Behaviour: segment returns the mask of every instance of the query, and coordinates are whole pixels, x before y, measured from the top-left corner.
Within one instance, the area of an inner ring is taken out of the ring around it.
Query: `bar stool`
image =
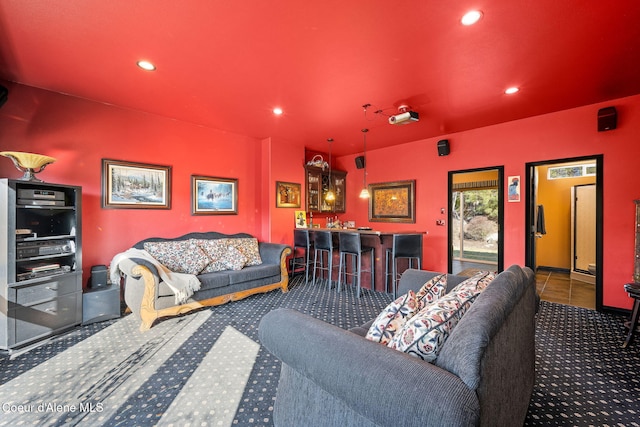
[[[312,284],[315,285],[316,281],[316,270],[327,271],[328,283],[328,288],[331,289],[332,282],[331,278],[333,269],[333,253],[334,249],[332,233],[328,231],[314,231],[313,235],[314,237],[314,250],[313,273],[313,280]],[[324,261],[325,255],[327,258],[327,265]],[[318,261],[318,255],[320,255],[320,259]]]
[[[422,251],[422,246],[423,238],[422,234],[393,234],[393,240],[392,247],[386,249],[385,266],[385,291],[388,292],[389,286],[389,275],[392,279],[392,290],[394,301],[396,298],[398,276],[402,273],[397,270],[397,261],[400,259],[408,259],[408,268],[413,268],[413,261],[417,259],[417,268],[421,269]],[[391,268],[388,267],[391,260]]]
[[[629,323],[629,331],[625,341],[622,348],[626,348],[633,339],[633,335],[638,325],[638,321],[640,317],[640,283],[629,283],[624,285],[625,290],[630,297],[634,299],[633,307]]]
[[[311,243],[308,229],[294,229],[294,242],[291,269],[291,275],[294,276],[298,268],[304,267],[305,279],[305,285],[308,284],[308,280],[310,272],[309,266],[312,265],[311,258]]]
[[[371,291],[375,290],[374,273],[374,247],[363,247],[361,241],[361,237],[359,233],[347,232],[339,232],[339,247],[340,260],[338,274],[338,291],[341,291],[342,270],[344,263],[344,278],[346,286],[346,276],[349,275],[356,277],[357,287],[357,297],[360,298],[361,288],[361,273],[366,271],[370,272],[371,278]],[[366,253],[370,253],[370,270],[362,270],[362,255]],[[347,272],[347,261],[348,257],[352,259],[352,266],[354,271],[351,273]]]

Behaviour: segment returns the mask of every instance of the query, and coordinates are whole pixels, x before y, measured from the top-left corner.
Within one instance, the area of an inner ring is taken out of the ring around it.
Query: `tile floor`
[[[591,309],[595,309],[595,285],[576,280],[570,279],[569,273],[559,272],[539,269],[536,274],[536,283],[538,292],[542,300],[547,301]]]

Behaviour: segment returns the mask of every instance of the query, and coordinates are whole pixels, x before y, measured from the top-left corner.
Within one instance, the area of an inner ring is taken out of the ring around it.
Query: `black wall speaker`
[[[438,155],[441,156],[445,156],[449,154],[450,152],[449,140],[439,140],[437,144]]]
[[[614,106],[603,108],[598,111],[598,132],[616,129],[617,125],[617,112]]]
[[[2,86],[0,86],[0,107],[7,101],[8,95],[8,90],[6,87]]]
[[[359,156],[355,158],[355,162],[357,169],[363,169],[365,166],[365,157],[363,156]]]

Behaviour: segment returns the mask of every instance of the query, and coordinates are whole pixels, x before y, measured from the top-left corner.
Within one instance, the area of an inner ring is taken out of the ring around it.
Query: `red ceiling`
[[[114,0],[102,1],[0,0],[0,78],[260,138],[275,137],[298,142],[313,150],[327,151],[326,138],[334,138],[333,150],[336,155],[362,151],[362,128],[369,127],[368,148],[375,148],[432,137],[640,93],[640,1],[537,0],[524,2],[509,0],[422,0],[389,2],[380,0],[237,0]],[[420,121],[406,126],[388,125],[387,116],[396,113],[399,104],[408,104],[420,114]],[[477,25],[465,28],[458,22],[464,12],[477,8],[485,14]],[[144,72],[134,65],[138,59],[149,59],[157,65],[156,72]],[[505,87],[520,86],[520,93],[510,96],[503,94]],[[280,105],[286,113],[277,118],[270,110]],[[362,104],[372,104],[365,117]]]

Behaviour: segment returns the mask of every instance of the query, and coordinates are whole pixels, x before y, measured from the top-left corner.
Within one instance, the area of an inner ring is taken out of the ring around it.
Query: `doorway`
[[[471,275],[477,270],[503,271],[503,206],[504,200],[502,188],[503,178],[503,167],[489,167],[485,168],[455,171],[449,171],[448,204],[448,245],[449,249],[448,264],[448,271],[453,274]]]
[[[542,299],[599,310],[602,306],[602,284],[603,194],[602,176],[603,166],[603,155],[552,160],[527,164],[526,189],[526,238],[525,263],[536,272],[537,279],[544,278],[554,286],[547,291],[538,279],[538,289]]]

